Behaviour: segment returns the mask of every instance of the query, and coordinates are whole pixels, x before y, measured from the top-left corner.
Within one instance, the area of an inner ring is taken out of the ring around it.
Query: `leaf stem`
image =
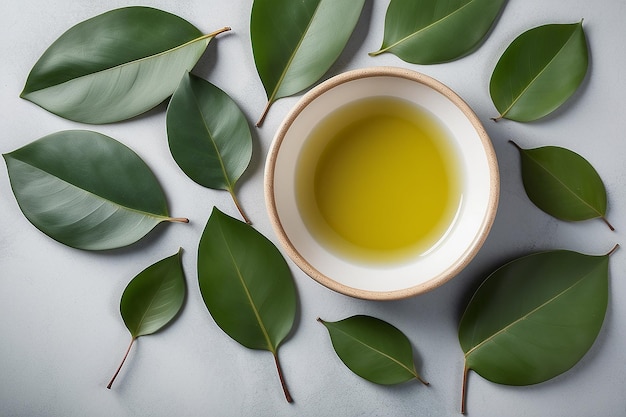
[[[385,49],[381,49],[377,51],[370,52],[367,54],[371,57],[374,57],[381,54],[386,51]]]
[[[619,244],[615,244],[615,246],[604,256],[609,256],[613,254],[620,246]]]
[[[107,389],[111,389],[111,387],[113,383],[118,375],[123,365],[126,360],[131,349],[136,339],[135,337],[132,337],[131,341],[121,362],[115,373],[111,379],[107,386]]]
[[[416,379],[422,383],[422,384],[426,386],[430,386],[430,383],[424,380],[420,375],[416,374]]]
[[[259,119],[256,123],[255,126],[257,127],[261,127],[266,117],[270,107],[272,105],[272,101],[270,100],[269,99]]]
[[[615,229],[605,216],[601,216],[601,218],[604,222],[609,228],[611,231],[615,231]]]
[[[224,27],[220,29],[206,35],[205,35],[207,38],[214,37],[224,32],[230,31],[231,29],[231,27]]]
[[[467,388],[467,384],[469,369],[466,364],[464,367],[462,383],[461,404],[461,411],[460,409],[461,414],[465,415],[466,413],[466,406]]]
[[[248,218],[239,202],[239,201],[232,187],[231,188],[230,186],[228,190],[233,200],[236,207],[244,220],[248,225],[252,224],[249,218]]]
[[[279,361],[277,352],[272,352],[274,357],[276,366],[277,368],[278,374],[284,394],[286,399],[288,403],[292,403],[293,401],[286,384]]]
[[[185,223],[189,223],[189,219],[185,218],[169,218],[166,220],[170,222]]]

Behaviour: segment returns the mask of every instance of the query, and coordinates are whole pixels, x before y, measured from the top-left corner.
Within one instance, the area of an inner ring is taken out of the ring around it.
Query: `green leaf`
[[[133,278],[124,291],[120,303],[120,311],[125,324],[132,336],[130,344],[120,365],[107,387],[109,390],[122,367],[134,342],[138,337],[155,333],[169,323],[179,312],[183,304],[186,289],[185,278],[181,260],[182,248],[178,253],[162,260],[150,266]]]
[[[459,329],[459,342],[465,354],[464,399],[462,408],[464,412],[466,376],[470,369],[493,382],[512,385],[524,385],[540,383],[567,371],[579,361],[593,344],[601,328],[607,307],[608,291],[608,268],[609,254],[602,256],[591,256],[564,250],[558,250],[529,255],[513,261],[498,269],[487,278],[474,294],[461,319]]]
[[[246,347],[253,349],[268,350],[273,354],[280,379],[287,401],[291,402],[291,397],[286,387],[277,354],[279,346],[290,332],[295,318],[296,306],[296,292],[291,273],[287,264],[280,252],[270,241],[249,225],[232,218],[214,208],[201,238],[198,255],[198,277],[201,293],[208,310],[219,327],[232,338]]]
[[[212,37],[229,28],[204,36],[198,29],[182,18],[157,9],[136,6],[113,10],[87,20],[72,27],[54,42],[44,53],[31,70],[21,96],[49,111],[70,120],[96,124],[115,122],[136,116],[156,106],[172,94],[184,73],[192,68],[203,53]]]
[[[333,346],[337,354],[347,367],[356,374],[374,383],[388,385],[401,383],[413,379],[417,379],[426,385],[429,385],[420,378],[415,369],[412,348],[409,340],[399,329],[384,321],[370,316],[356,315],[334,323],[318,319],[327,329],[330,335]]]
[[[588,54],[586,38],[581,22],[572,24],[553,24],[536,27],[522,34],[513,41],[500,58],[493,72],[490,83],[490,92],[493,102],[500,114],[496,119],[505,118],[522,122],[533,121],[551,113],[564,103],[577,89],[586,75],[588,63]]]
[[[432,64],[450,61],[463,57],[476,49],[495,21],[506,0],[391,0],[386,13],[383,43],[378,51],[370,53],[371,57],[386,52],[393,53],[403,60],[414,64]]]
[[[126,246],[140,239],[162,221],[189,221],[169,217],[164,193],[152,171],[133,151],[110,137],[91,131],[73,130],[54,133],[10,153],[3,155],[7,166],[12,189],[22,212],[33,225],[52,238],[71,247],[92,250],[102,250]]]
[[[522,177],[525,190],[531,201],[543,211],[559,219],[570,221],[578,221],[596,218],[601,218],[614,231],[613,227],[606,218],[607,198],[604,185],[599,175],[590,163],[575,152],[561,147],[549,146],[532,149],[523,149],[515,144],[521,154]]]
[[[366,0],[255,0],[253,4],[250,27],[252,46],[256,67],[268,97],[268,103],[256,126],[261,125],[272,103],[277,99],[295,94],[309,87],[323,76],[340,55],[356,25]]]
[[[225,190],[229,192],[245,221],[250,222],[241,208],[234,191],[235,184],[249,164],[252,153],[252,139],[247,120],[237,105],[225,92],[208,82],[187,72],[171,100],[167,112],[167,131],[170,150],[178,165],[188,176],[199,184],[209,188]]]

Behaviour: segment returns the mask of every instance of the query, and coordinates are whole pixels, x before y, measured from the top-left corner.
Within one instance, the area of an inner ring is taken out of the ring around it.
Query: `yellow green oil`
[[[362,100],[346,105],[323,120],[308,137],[298,162],[296,178],[296,195],[298,208],[308,229],[320,244],[344,257],[371,263],[397,260],[421,254],[429,250],[440,240],[452,223],[461,199],[461,178],[457,152],[446,128],[429,112],[407,101],[388,97],[378,97]]]

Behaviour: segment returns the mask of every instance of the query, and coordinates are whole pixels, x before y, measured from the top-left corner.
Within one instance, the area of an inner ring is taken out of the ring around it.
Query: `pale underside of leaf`
[[[488,343],[496,343],[498,337],[507,333],[511,329],[523,321],[528,319],[542,310],[552,303],[556,302],[586,280],[591,275],[592,275],[599,266],[597,266],[582,276],[568,287],[563,289],[562,291],[556,294],[539,305],[521,316],[479,343],[467,351],[464,356],[467,363],[470,356]]]
[[[71,246],[94,250],[99,250],[128,245],[144,236],[160,222],[170,220],[169,217],[139,211],[122,206],[77,187],[38,168],[11,157],[5,157],[10,170],[13,189],[19,204],[26,217],[37,227],[55,239],[59,236],[66,238],[61,241]],[[41,224],[46,225],[42,230]]]
[[[205,50],[213,36],[218,32],[198,38],[180,46],[164,52],[70,80],[61,84],[23,94],[23,97],[58,115],[71,120],[97,124],[114,122],[136,116],[157,105],[173,93],[185,72],[191,70]]]

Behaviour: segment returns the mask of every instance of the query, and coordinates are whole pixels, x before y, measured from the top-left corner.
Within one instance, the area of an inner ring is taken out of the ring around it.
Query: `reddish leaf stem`
[[[126,360],[134,342],[137,338],[133,337],[119,366],[115,373],[110,381],[107,386],[107,389],[111,389],[111,387],[114,381],[118,375],[123,365]]]
[[[610,229],[611,231],[615,231],[615,229],[608,220],[609,219],[606,219],[603,215],[601,218]]]
[[[266,117],[270,107],[272,105],[272,101],[270,100],[269,99],[265,107],[261,116],[254,126],[259,127],[261,127]]]
[[[274,358],[282,388],[287,402],[292,403],[293,401],[286,384],[282,371],[278,357],[277,352],[273,352]]]
[[[239,202],[233,189],[229,187],[229,192],[232,197],[233,200],[235,205],[243,219],[247,224],[252,224],[250,220],[246,215],[242,207]]]
[[[461,403],[461,414],[466,414],[466,407],[467,387],[467,383],[469,368],[465,365],[464,367],[462,384]]]
[[[185,218],[169,218],[166,220],[170,222],[185,223],[189,223],[189,219]]]
[[[608,252],[606,256],[609,256],[613,254],[620,246],[619,244],[615,244],[615,246]]]

